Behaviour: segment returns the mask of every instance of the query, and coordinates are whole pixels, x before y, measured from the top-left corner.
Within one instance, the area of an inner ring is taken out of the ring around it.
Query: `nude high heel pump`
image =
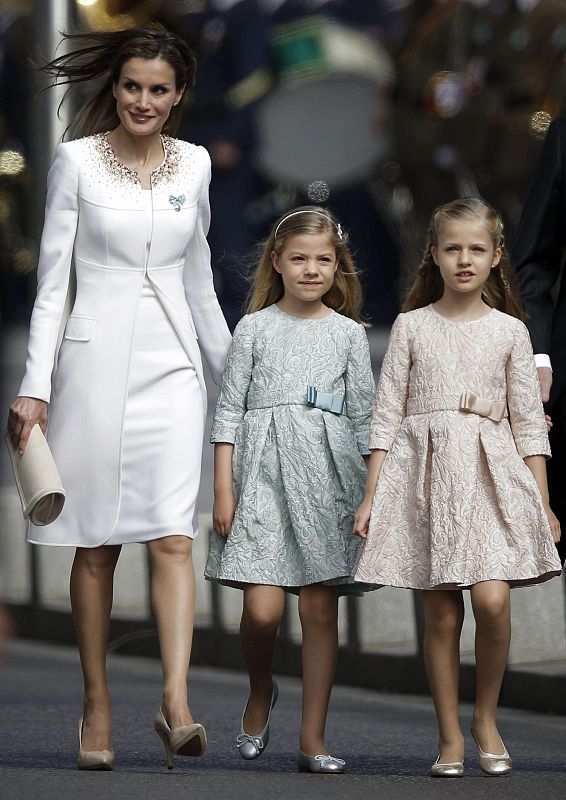
[[[81,715],[78,722],[78,728],[79,750],[77,764],[79,770],[97,770],[108,771],[113,769],[115,764],[115,755],[113,750],[91,751],[86,751],[82,749],[83,714]]]
[[[171,729],[163,713],[162,708],[160,708],[154,720],[154,729],[162,740],[166,753],[168,770],[173,768],[173,755],[199,757],[205,752],[207,741],[206,731],[202,724],[196,723]]]

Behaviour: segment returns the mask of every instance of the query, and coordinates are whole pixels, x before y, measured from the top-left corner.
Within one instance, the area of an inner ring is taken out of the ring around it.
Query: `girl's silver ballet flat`
[[[438,756],[434,764],[432,765],[430,773],[432,777],[445,777],[449,778],[454,777],[462,777],[464,772],[464,760],[460,761],[441,763],[439,760],[440,756]]]
[[[269,741],[269,726],[271,714],[277,700],[278,694],[278,686],[274,680],[270,706],[265,727],[259,734],[255,735],[247,734],[244,730],[244,718],[247,708],[247,702],[242,716],[240,732],[236,739],[236,745],[242,758],[246,760],[253,760],[259,757],[265,749]]]
[[[490,776],[502,776],[510,774],[512,770],[512,760],[505,746],[503,754],[494,754],[483,751],[474,733],[471,733],[478,748],[480,767],[484,773]]]
[[[300,750],[298,758],[298,768],[299,772],[305,772],[325,774],[342,774],[345,770],[345,761],[341,759],[328,754],[324,754],[313,756],[308,756]]]

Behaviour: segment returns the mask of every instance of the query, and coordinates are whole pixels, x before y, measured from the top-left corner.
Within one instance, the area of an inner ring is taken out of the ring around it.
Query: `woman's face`
[[[159,58],[152,59],[132,58],[123,64],[119,79],[114,85],[113,90],[117,103],[117,113],[123,127],[131,134],[137,136],[146,136],[160,132],[168,118],[172,107],[178,103],[182,96],[184,87],[176,89],[174,70],[167,61]]]

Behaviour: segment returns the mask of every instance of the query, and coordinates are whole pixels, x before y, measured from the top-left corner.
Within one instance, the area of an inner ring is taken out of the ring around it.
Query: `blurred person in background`
[[[219,381],[231,338],[214,292],[208,244],[210,159],[205,149],[171,137],[181,116],[181,100],[194,81],[195,57],[182,39],[157,27],[71,35],[78,48],[53,60],[43,68],[58,82],[76,84],[97,80],[96,88],[78,112],[72,131],[77,138],[58,145],[50,175],[38,270],[38,289],[31,322],[25,375],[17,398],[9,409],[8,430],[15,448],[23,453],[32,427],[38,423],[45,432],[49,416],[48,439],[68,496],[62,514],[47,527],[30,526],[27,539],[32,543],[76,547],[69,590],[84,679],[84,710],[79,720],[79,769],[113,769],[111,706],[106,673],[106,657],[115,569],[123,543],[146,542],[151,563],[151,597],[158,630],[164,678],[163,698],[153,726],[164,743],[169,767],[175,754],[197,756],[204,752],[207,737],[202,725],[193,722],[187,699],[187,676],[192,640],[195,590],[191,540],[198,534],[196,501],[199,487],[203,430],[207,404],[201,350],[215,380]]]
[[[156,18],[185,39],[197,55],[198,79],[179,128],[180,137],[205,146],[210,153],[212,164],[212,178],[210,187],[211,223],[209,237],[216,288],[221,306],[230,328],[234,328],[241,316],[249,288],[247,265],[253,243],[253,232],[248,216],[248,205],[255,191],[253,163],[257,139],[255,112],[258,103],[271,86],[269,41],[266,20],[256,0],[205,0],[195,3],[163,2],[155,12]]]
[[[566,253],[566,116],[553,121],[548,130],[524,207],[513,255],[513,263],[519,278],[522,298],[527,314],[526,323],[531,337],[543,401],[553,423],[549,433],[552,455],[547,464],[550,497],[552,505],[562,526],[566,526],[566,498],[564,490],[564,480],[566,473],[566,283],[563,277],[564,257]],[[557,544],[562,563],[566,560],[566,539]]]
[[[454,196],[484,196],[504,214],[508,243],[514,240],[541,133],[538,117],[558,116],[566,101],[566,23],[563,3],[552,0],[503,0],[489,3],[482,0],[417,0],[407,5],[404,30],[396,48],[397,81],[395,99],[396,144],[393,156],[399,167],[388,181],[402,236],[406,272],[412,272],[412,263],[420,249],[420,237],[433,208]]]
[[[393,82],[393,65],[384,42],[397,23],[398,11],[396,2],[377,3],[372,0],[261,0],[261,4],[271,23],[271,37],[276,84],[261,113],[264,123],[259,129],[261,153],[261,136],[275,140],[267,145],[271,151],[280,146],[282,157],[268,153],[259,166],[267,177],[278,180],[281,186],[293,185],[298,193],[293,201],[326,202],[341,219],[349,234],[364,291],[364,314],[375,324],[389,325],[398,311],[399,248],[395,226],[375,187],[377,169],[389,149],[392,130],[389,97]],[[318,194],[320,184],[327,184],[329,197]],[[293,139],[296,155],[290,154],[289,140]],[[268,119],[272,114],[280,116],[281,124]],[[292,166],[305,164],[304,177],[299,174],[301,167]]]
[[[4,0],[0,5],[0,318],[3,323],[10,323],[27,317],[30,277],[34,269],[36,253],[30,237],[32,223],[28,208],[31,185],[29,163],[29,148],[31,92],[31,71],[28,60],[30,53],[31,4],[25,0]]]

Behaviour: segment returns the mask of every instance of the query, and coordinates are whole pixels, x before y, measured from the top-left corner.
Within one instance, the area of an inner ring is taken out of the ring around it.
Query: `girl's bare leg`
[[[188,705],[187,678],[193,635],[195,593],[195,582],[192,558],[192,539],[185,536],[172,535],[148,542],[151,565],[151,599],[158,632],[164,681],[162,705],[165,717],[171,728],[191,724],[193,720]]]
[[[79,650],[84,682],[84,713],[82,747],[87,751],[111,750],[112,746],[111,704],[106,671],[106,659],[113,594],[113,575],[120,552],[121,546],[103,546],[94,548],[76,548],[70,579],[70,593],[74,624]]]
[[[317,584],[301,588],[299,598],[299,611],[303,636],[302,656],[303,674],[303,691],[302,720],[300,738],[300,749],[307,755],[312,756],[329,753],[324,743],[324,735],[328,708],[335,672],[338,647],[338,594],[334,588]]]
[[[240,633],[244,657],[248,669],[250,685],[250,694],[244,719],[244,731],[251,735],[259,735],[265,726],[268,717],[273,687],[272,666],[277,634],[284,610],[285,597],[283,588],[264,585],[249,585],[244,590],[243,609],[240,627]]]
[[[500,689],[508,658],[511,632],[510,609],[510,586],[504,581],[486,581],[477,584],[471,588],[471,598],[476,624],[475,650],[476,660],[476,703],[473,718],[472,729],[482,749],[487,752],[501,755],[504,751],[504,746],[497,730],[496,717]]]
[[[460,663],[459,645],[464,613],[462,593],[457,590],[432,590],[423,592],[425,619],[424,656],[428,680],[435,708],[439,730],[439,754],[441,763],[449,763],[463,760],[464,755],[464,739],[460,725],[458,714],[459,670]]]

